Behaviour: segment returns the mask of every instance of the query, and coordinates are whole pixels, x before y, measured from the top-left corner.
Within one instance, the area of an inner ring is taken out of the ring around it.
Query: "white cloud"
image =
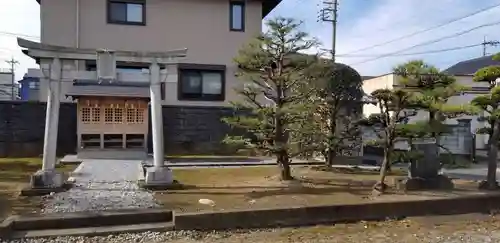
[[[349,22],[342,21],[342,12],[340,12],[337,45],[337,54],[349,53],[355,50],[385,42],[447,21],[493,4],[493,1],[485,1],[479,6],[475,6],[474,2],[465,0],[443,0],[439,1],[427,0],[377,0],[378,4],[363,16]],[[491,10],[437,29],[386,45],[356,53],[354,54],[378,54],[391,53],[417,44],[453,34],[483,24],[500,21],[500,7]],[[463,60],[481,56],[481,47],[453,52],[447,52],[429,55],[397,57],[388,57],[353,66],[363,75],[375,75],[390,72],[392,67],[399,63],[412,59],[421,58],[442,68]],[[456,38],[449,39],[430,45],[412,49],[407,52],[415,52],[440,49],[482,43],[484,34],[490,39],[500,38],[499,25],[491,27],[483,28]],[[331,46],[331,31],[320,33],[313,33],[323,40],[326,47]],[[364,57],[360,58],[343,58],[339,57],[337,61],[349,64],[360,62],[371,58]],[[383,31],[376,31],[382,28],[387,29]]]

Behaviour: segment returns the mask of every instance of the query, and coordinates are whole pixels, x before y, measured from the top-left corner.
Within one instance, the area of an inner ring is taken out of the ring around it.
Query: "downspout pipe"
[[[76,34],[75,38],[76,38],[75,42],[75,46],[76,48],[80,48],[80,0],[75,0],[76,15],[75,30],[75,34]]]

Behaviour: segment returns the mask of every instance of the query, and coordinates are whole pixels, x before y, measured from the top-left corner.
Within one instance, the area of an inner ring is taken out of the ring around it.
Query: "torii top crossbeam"
[[[76,60],[96,60],[96,53],[100,50],[67,47],[44,44],[37,42],[35,42],[21,38],[17,38],[18,45],[22,48],[27,48],[22,52],[35,59],[44,58],[50,59],[54,58]],[[161,52],[146,52],[124,51],[102,50],[103,51],[113,52],[117,60],[115,61],[145,63],[152,63],[165,64],[178,63],[175,59],[179,58],[186,57],[187,53],[187,48],[182,49]]]

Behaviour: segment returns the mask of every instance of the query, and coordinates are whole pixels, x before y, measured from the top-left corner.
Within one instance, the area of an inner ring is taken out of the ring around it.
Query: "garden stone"
[[[397,187],[405,191],[420,190],[431,190],[433,189],[450,190],[454,188],[453,181],[444,175],[440,175],[439,173],[441,169],[440,159],[438,156],[439,147],[433,143],[414,144],[415,150],[419,151],[423,156],[412,163],[410,163],[409,168],[408,178],[399,182],[398,183]]]

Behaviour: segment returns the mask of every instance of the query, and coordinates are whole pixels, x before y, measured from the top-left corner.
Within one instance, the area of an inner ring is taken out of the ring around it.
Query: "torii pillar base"
[[[29,187],[21,189],[21,196],[40,196],[52,193],[62,192],[70,188],[72,185],[65,182],[65,176],[63,173],[55,171],[56,170],[48,171],[40,170],[33,174],[30,179],[30,183]]]
[[[151,190],[170,190],[181,189],[184,187],[179,182],[173,179],[172,170],[166,166],[162,167],[152,166],[154,167],[146,167],[145,177],[144,180],[139,182],[139,186],[146,189]]]
[[[168,185],[173,184],[173,177],[172,170],[165,166],[161,167],[154,166],[153,167],[149,167],[146,171],[144,183],[147,185]]]

